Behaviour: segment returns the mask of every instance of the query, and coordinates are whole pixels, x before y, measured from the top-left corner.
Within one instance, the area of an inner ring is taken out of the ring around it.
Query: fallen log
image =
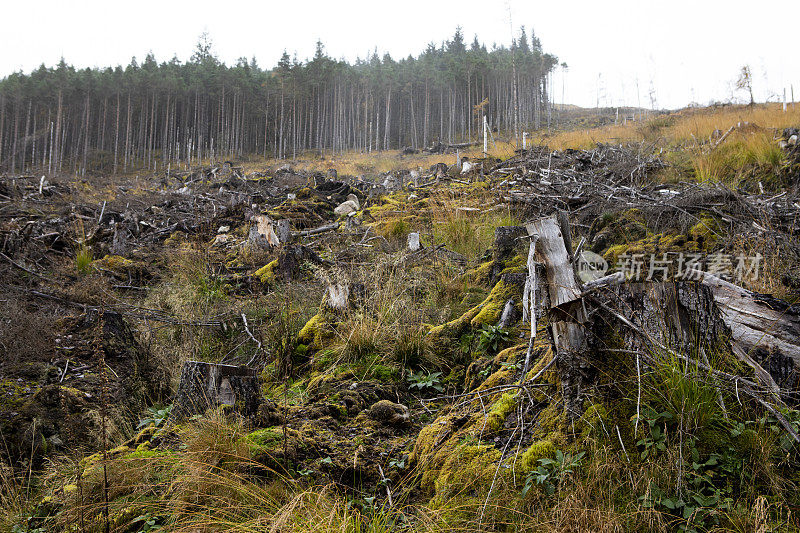
[[[332,223],[308,230],[304,230],[291,233],[292,237],[305,237],[314,235],[338,229],[339,225],[338,223]]]
[[[766,370],[779,388],[789,390],[797,388],[800,376],[797,371],[800,366],[800,307],[769,296],[756,293],[735,285],[706,272],[693,271],[689,274],[695,276],[701,284],[709,288],[720,311],[725,324],[730,330],[733,348],[738,357],[752,367]]]

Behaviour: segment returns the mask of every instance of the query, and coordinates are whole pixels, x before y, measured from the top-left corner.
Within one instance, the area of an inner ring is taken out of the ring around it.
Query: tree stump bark
[[[562,393],[568,417],[573,418],[581,415],[581,402],[582,392],[587,383],[591,366],[589,359],[589,332],[586,312],[582,299],[582,291],[574,270],[571,259],[571,252],[566,245],[568,241],[563,234],[570,229],[562,227],[563,222],[554,217],[549,217],[532,222],[526,226],[528,233],[536,239],[535,256],[544,266],[550,307],[550,335],[557,359],[557,367],[562,388]]]
[[[195,361],[187,361],[182,368],[179,386],[173,404],[171,420],[179,422],[196,414],[202,414],[210,407],[229,406],[236,412],[244,416],[251,416],[256,413],[261,397],[259,377],[257,371],[248,367],[218,364]]]

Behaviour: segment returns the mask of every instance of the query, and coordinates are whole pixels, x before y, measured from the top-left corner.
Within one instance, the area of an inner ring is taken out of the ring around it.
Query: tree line
[[[490,50],[476,38],[468,46],[460,29],[439,47],[431,43],[421,54],[396,61],[388,54],[350,62],[330,58],[319,41],[313,58],[302,63],[285,52],[275,68],[262,69],[255,60],[240,59],[229,67],[215,57],[208,35],[202,35],[190,60],[158,63],[150,53],[140,65],[134,58],[127,67],[77,70],[63,60],[54,68],[40,67],[29,74],[15,73],[0,81],[0,170],[13,173],[36,171],[51,173],[124,172],[256,155],[291,159],[307,151],[371,151],[407,147],[418,149],[437,141],[448,143],[476,140],[481,134],[484,114],[492,127],[517,134],[523,127],[537,128],[548,123],[551,111],[550,78],[558,63],[555,56],[543,52],[540,41],[523,28],[509,46],[494,46]]]

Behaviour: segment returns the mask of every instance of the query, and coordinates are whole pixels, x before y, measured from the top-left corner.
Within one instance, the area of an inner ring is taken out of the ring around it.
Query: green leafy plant
[[[559,484],[580,465],[580,461],[584,456],[586,452],[580,452],[574,455],[570,453],[564,454],[561,450],[557,450],[554,458],[543,458],[538,460],[539,466],[528,474],[522,492],[523,496],[527,494],[534,484],[540,485],[546,494],[550,495],[554,494]]]
[[[498,326],[486,325],[480,331],[478,342],[478,350],[489,353],[490,352],[497,352],[502,345],[509,340],[510,334],[507,330]]]
[[[646,424],[648,434],[641,439],[636,444],[641,450],[640,455],[643,460],[650,458],[666,450],[666,423],[674,418],[670,412],[663,412],[657,413],[654,409],[646,408],[640,416],[640,420]]]
[[[685,465],[683,478],[685,482],[678,494],[669,494],[657,485],[651,482],[645,495],[640,496],[639,500],[643,507],[655,509],[676,516],[684,521],[679,526],[680,531],[696,531],[718,524],[718,514],[733,509],[733,504],[731,480],[740,479],[742,469],[741,460],[732,448],[725,449],[723,453],[712,452],[703,457],[697,448],[695,439],[691,438],[686,442],[690,450],[691,459]]]
[[[427,391],[434,390],[440,392],[444,391],[440,381],[441,372],[426,373],[422,372],[414,373],[412,370],[407,379],[410,388],[414,389],[415,388],[421,391]]]
[[[163,407],[153,406],[148,408],[148,416],[140,420],[140,421],[137,427],[140,428],[148,426],[152,424],[157,428],[161,427],[168,418],[174,405],[171,404]]]
[[[140,524],[139,526],[138,533],[149,533],[161,530],[163,526],[158,524],[161,518],[156,516],[152,516],[149,512],[139,516],[132,521],[132,524]]]

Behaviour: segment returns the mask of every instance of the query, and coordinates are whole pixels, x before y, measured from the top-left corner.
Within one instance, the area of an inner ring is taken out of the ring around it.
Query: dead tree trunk
[[[178,390],[174,400],[171,420],[179,422],[196,414],[202,414],[210,407],[229,406],[236,412],[244,416],[250,416],[256,413],[260,400],[260,384],[257,371],[247,367],[217,364],[195,361],[189,361],[183,364]]]

